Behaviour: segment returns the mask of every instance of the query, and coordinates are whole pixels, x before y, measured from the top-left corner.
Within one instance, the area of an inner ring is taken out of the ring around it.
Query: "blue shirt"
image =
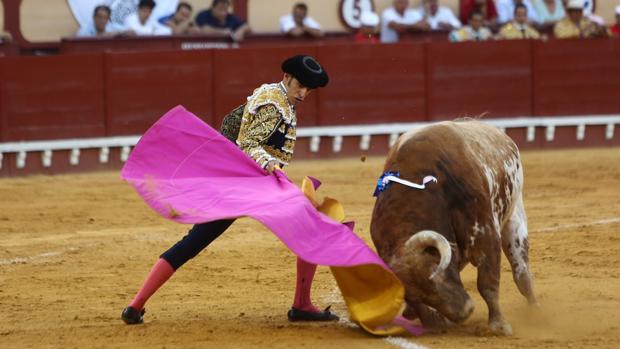
[[[167,22],[173,19],[174,15],[175,14],[171,14],[164,16],[158,19],[158,22],[163,25],[166,25]]]
[[[213,16],[210,9],[201,12],[197,15],[195,21],[198,26],[201,27],[206,25],[211,27],[225,29],[227,28],[235,31],[240,27],[246,23],[238,17],[232,14],[227,14],[225,23],[223,24],[217,19]]]

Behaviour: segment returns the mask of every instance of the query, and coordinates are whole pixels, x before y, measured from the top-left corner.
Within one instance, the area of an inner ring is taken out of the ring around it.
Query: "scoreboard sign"
[[[361,27],[360,18],[362,13],[368,11],[374,12],[374,8],[375,8],[373,0],[340,0],[339,11],[340,18],[344,26],[350,29],[357,29]]]

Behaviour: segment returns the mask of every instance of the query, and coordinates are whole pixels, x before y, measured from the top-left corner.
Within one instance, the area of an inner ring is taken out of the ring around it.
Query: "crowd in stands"
[[[360,27],[354,37],[355,42],[368,43],[395,43],[406,33],[444,32],[452,42],[498,39],[545,39],[551,32],[555,38],[579,38],[620,36],[620,5],[615,8],[616,23],[607,27],[601,18],[593,14],[587,0],[461,0],[459,17],[448,7],[441,5],[440,0],[422,0],[421,6],[413,8],[408,0],[393,0],[393,4],[379,15],[373,12],[363,12],[360,16]],[[251,30],[249,24],[230,11],[230,0],[212,0],[211,7],[194,15],[194,9],[187,2],[179,2],[176,12],[161,18],[151,18],[156,2],[152,0],[140,0],[136,12],[126,17],[122,26],[110,23],[111,9],[104,5],[94,8],[92,27],[81,27],[76,36],[83,37],[116,37],[123,36],[207,34],[225,37],[234,42],[241,42]],[[291,13],[281,16],[279,23],[281,33],[292,38],[306,37],[319,38],[325,35],[318,21],[309,16],[309,8],[304,2],[293,4]],[[2,36],[0,40],[10,40],[10,36]]]

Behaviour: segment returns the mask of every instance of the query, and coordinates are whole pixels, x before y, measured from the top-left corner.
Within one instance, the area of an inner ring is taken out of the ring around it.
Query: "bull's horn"
[[[423,251],[426,247],[431,246],[435,247],[439,252],[441,257],[440,262],[435,271],[431,274],[430,279],[434,278],[438,273],[444,271],[448,266],[450,262],[452,253],[450,245],[446,238],[435,231],[428,230],[424,230],[415,234],[406,242],[405,246],[416,251]]]

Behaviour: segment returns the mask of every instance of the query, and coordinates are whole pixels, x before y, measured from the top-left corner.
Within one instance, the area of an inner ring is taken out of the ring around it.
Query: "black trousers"
[[[176,270],[188,261],[197,255],[231,226],[235,219],[222,220],[198,224],[194,225],[189,231],[187,235],[160,256],[164,259]]]

